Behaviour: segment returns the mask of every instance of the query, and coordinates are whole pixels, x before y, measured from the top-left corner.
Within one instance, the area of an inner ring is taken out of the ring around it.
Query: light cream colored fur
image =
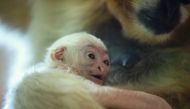
[[[9,96],[7,96],[7,100],[5,101],[5,105],[3,109],[104,109],[95,99],[89,90],[97,90],[92,86],[96,86],[96,84],[82,77],[77,75],[80,72],[77,72],[68,65],[67,66],[67,61],[60,63],[54,61],[51,57],[52,52],[56,49],[60,47],[66,47],[67,51],[70,49],[73,50],[74,54],[64,53],[64,56],[68,57],[72,57],[71,55],[76,55],[74,57],[78,57],[76,51],[78,51],[81,49],[75,50],[72,48],[78,45],[79,46],[85,44],[93,44],[98,46],[106,50],[106,48],[102,41],[97,38],[96,37],[84,32],[76,33],[64,37],[58,40],[54,43],[52,45],[48,50],[48,52],[44,62],[33,67],[26,72],[23,78],[18,84],[17,86],[13,87],[10,90]],[[70,63],[77,61],[77,59],[68,59],[69,61],[74,60]],[[71,65],[77,66],[75,63]],[[75,62],[78,63],[80,62]]]
[[[40,70],[33,69],[32,74],[29,75],[24,78],[22,83],[19,86],[16,91],[16,94],[14,102],[14,109],[103,109],[103,107],[94,100],[93,96],[89,93],[87,88],[85,87],[86,82],[91,82],[83,79],[85,78],[83,78],[71,73],[76,73],[69,69],[65,70],[61,69],[56,69],[46,68],[39,71]]]

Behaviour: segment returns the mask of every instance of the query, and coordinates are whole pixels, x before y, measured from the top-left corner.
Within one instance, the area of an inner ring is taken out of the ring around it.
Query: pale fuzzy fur
[[[88,81],[91,85],[92,83],[89,81],[85,80],[81,77],[73,74],[71,69],[65,69],[67,70],[61,69],[53,69],[45,67],[40,66],[40,68],[36,67],[36,68],[30,70],[29,74],[27,75],[16,89],[15,94],[15,96],[12,109],[103,109],[94,99],[88,91],[87,87],[85,85]]]
[[[105,50],[106,52],[107,50],[107,49],[103,42],[98,38],[97,38],[94,36],[85,32],[77,32],[79,33],[75,33],[64,36],[58,40],[53,43],[48,49],[45,59],[45,61],[49,66],[54,67],[59,65],[57,64],[63,64],[63,62],[59,63],[60,62],[54,62],[56,61],[51,59],[53,58],[51,56],[54,51],[59,48],[73,49],[71,50],[73,51],[69,51],[74,53],[72,54],[70,54],[64,53],[65,58],[66,57],[68,58],[71,57],[66,55],[75,55],[77,50],[73,50],[75,48],[70,48],[68,47],[72,47],[76,46],[76,42],[77,43],[77,47],[75,47],[76,49],[81,48],[79,47],[84,45],[82,44],[93,44],[100,48]],[[70,63],[80,63],[77,60],[79,59],[68,59],[70,61],[72,60],[75,61]],[[75,57],[77,56],[73,56],[73,58]]]
[[[79,33],[75,33],[64,37],[58,40],[54,43],[52,45],[49,49],[44,63],[38,64],[27,71],[22,79],[17,86],[10,88],[9,92],[11,92],[7,96],[7,100],[5,101],[5,105],[3,109],[104,109],[95,99],[89,90],[97,90],[93,86],[97,85],[96,84],[77,75],[78,73],[66,64],[65,66],[61,67],[55,61],[51,59],[51,55],[54,50],[60,47],[65,47],[68,49],[74,49],[68,47],[72,46],[76,46],[80,44],[79,46],[83,44],[94,44],[106,50],[106,48],[102,41],[94,36],[84,32]],[[78,55],[75,52],[74,55]]]

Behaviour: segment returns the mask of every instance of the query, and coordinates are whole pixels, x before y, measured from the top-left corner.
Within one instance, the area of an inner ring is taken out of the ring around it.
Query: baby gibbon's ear
[[[65,47],[60,47],[58,48],[53,51],[52,50],[51,56],[52,60],[57,61],[63,61],[64,55],[64,53],[66,49]]]

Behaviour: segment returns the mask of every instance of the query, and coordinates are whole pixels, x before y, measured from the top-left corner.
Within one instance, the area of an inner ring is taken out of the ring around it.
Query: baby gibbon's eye
[[[108,66],[110,65],[110,64],[109,60],[105,60],[102,62]]]
[[[91,59],[95,59],[95,55],[93,53],[89,53],[91,54],[88,54],[88,57]]]

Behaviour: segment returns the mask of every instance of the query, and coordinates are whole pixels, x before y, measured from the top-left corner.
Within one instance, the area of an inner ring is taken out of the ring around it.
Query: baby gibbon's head
[[[109,71],[110,67],[110,61],[106,46],[104,44],[102,41],[94,36],[84,32],[79,32],[81,33],[76,33],[64,36],[51,45],[46,56],[46,63],[51,67],[61,67],[66,65],[76,70],[78,74],[87,78],[99,84],[103,84],[104,81],[106,76]]]

